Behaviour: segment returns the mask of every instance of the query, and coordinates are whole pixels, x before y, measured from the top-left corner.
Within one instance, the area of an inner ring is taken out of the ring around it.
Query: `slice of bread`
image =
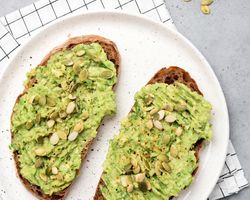
[[[172,66],[168,68],[163,68],[156,73],[147,84],[161,83],[172,84],[176,81],[184,84],[189,87],[192,91],[196,91],[198,94],[202,95],[202,94],[197,85],[194,79],[192,79],[188,72],[187,72],[181,68],[174,66]],[[101,178],[100,178],[96,191],[94,198],[94,200],[104,200],[104,198],[100,189],[103,184],[104,186],[104,183]],[[199,156],[199,153],[202,146],[202,140],[200,140],[194,145],[195,155],[198,163]],[[197,170],[197,167],[196,169],[192,175],[194,176]]]
[[[65,49],[70,48],[78,44],[82,44],[99,43],[102,47],[107,55],[108,59],[109,60],[111,61],[115,64],[116,72],[117,77],[119,75],[120,63],[120,57],[116,44],[108,39],[105,38],[100,36],[94,35],[88,35],[84,36],[81,36],[68,39],[66,42],[57,47],[56,47],[45,56],[42,60],[38,67],[41,67],[45,65],[51,56],[57,52],[58,52]],[[67,194],[69,190],[71,185],[66,188],[60,192],[54,193],[50,196],[45,194],[40,188],[40,187],[32,184],[20,174],[20,164],[18,160],[18,153],[14,151],[14,158],[17,170],[18,175],[27,189],[37,196],[39,199],[48,200],[63,200]],[[25,94],[29,89],[31,87],[36,84],[37,81],[35,76],[29,80],[31,81],[26,84],[25,89],[22,94],[19,95],[16,101],[16,103],[18,103],[21,96]],[[82,152],[81,155],[81,159],[84,160],[84,157],[85,158],[92,141],[90,141]],[[13,137],[13,132],[12,134],[12,139]],[[13,110],[12,117],[14,112]],[[113,89],[114,91],[114,86]]]

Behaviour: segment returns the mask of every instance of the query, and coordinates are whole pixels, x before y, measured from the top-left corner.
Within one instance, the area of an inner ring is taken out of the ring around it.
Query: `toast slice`
[[[83,44],[86,45],[94,43],[99,43],[102,48],[107,55],[107,59],[113,63],[115,68],[116,78],[117,78],[119,74],[120,64],[120,56],[116,44],[110,40],[100,36],[94,35],[87,35],[85,36],[81,36],[68,39],[66,42],[56,47],[45,56],[37,67],[37,68],[45,66],[51,57],[52,56],[61,51],[70,49],[74,47],[79,44]],[[44,191],[38,186],[34,184],[30,183],[30,181],[25,178],[20,172],[22,167],[18,157],[20,156],[18,150],[13,152],[17,171],[18,175],[27,189],[34,194],[40,199],[47,200],[63,200],[67,194],[69,190],[72,183],[68,186],[60,191],[54,193],[50,195],[44,193]],[[34,77],[30,77],[28,82],[26,83],[25,88],[22,94],[20,94],[16,100],[15,106],[19,103],[20,99],[28,92],[30,88],[34,87],[37,83],[37,79],[34,75]],[[92,138],[84,147],[81,152],[81,160],[83,161],[94,138]],[[12,120],[15,113],[14,108],[11,117],[11,123],[13,126]],[[14,133],[12,130],[12,142],[14,138]],[[76,172],[78,175],[80,167]],[[114,91],[115,82],[112,88]]]
[[[192,79],[188,72],[187,72],[181,68],[174,66],[172,66],[168,68],[163,68],[156,73],[147,84],[147,85],[152,84],[159,83],[174,84],[176,81],[185,85],[193,91],[197,92],[198,94],[203,96],[202,92],[199,89],[194,79]],[[105,186],[105,184],[101,177],[98,184],[94,198],[94,200],[105,200],[101,190],[101,187]],[[198,164],[199,157],[199,153],[202,147],[202,143],[205,139],[201,139],[197,141],[193,147],[194,152],[195,150],[195,156]],[[194,176],[198,168],[197,164],[197,168],[193,170],[192,176]],[[175,196],[172,196],[168,199],[171,199]],[[131,109],[130,114],[132,111]]]

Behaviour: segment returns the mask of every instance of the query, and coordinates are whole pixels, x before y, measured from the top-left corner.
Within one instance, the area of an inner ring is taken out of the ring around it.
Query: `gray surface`
[[[250,180],[250,160],[248,151],[250,150],[248,142],[250,139],[250,106],[249,102],[250,98],[250,11],[250,0],[216,0],[212,7],[212,14],[207,16],[200,13],[199,6],[199,0],[194,0],[186,4],[180,0],[166,0],[172,17],[179,31],[189,39],[203,53],[210,63],[214,70],[221,84],[225,94],[230,114],[230,120],[231,138],[235,147],[248,180]],[[0,0],[0,16],[4,15],[10,12],[29,4],[34,0],[27,0],[23,1],[17,0]],[[238,194],[226,199],[235,200],[244,200],[249,199],[250,193],[250,188],[248,188]]]

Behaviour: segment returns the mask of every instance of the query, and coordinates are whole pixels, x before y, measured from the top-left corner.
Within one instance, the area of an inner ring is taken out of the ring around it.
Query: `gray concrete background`
[[[200,11],[199,0],[194,0],[188,3],[186,3],[181,0],[166,0],[167,6],[178,30],[192,42],[204,55],[207,58],[215,72],[221,84],[225,94],[229,110],[230,118],[231,139],[235,147],[248,180],[250,180],[250,144],[250,82],[250,0],[216,0],[211,7],[212,11],[211,15],[205,16]],[[0,0],[0,16],[4,15],[10,12],[29,4],[34,0]],[[226,199],[235,200],[246,200],[250,198],[250,187],[242,191],[238,194]]]

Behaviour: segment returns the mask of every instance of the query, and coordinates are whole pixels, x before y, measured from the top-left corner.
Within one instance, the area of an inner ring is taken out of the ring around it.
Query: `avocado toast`
[[[44,58],[39,65],[28,73],[24,92],[18,97],[14,106],[11,118],[11,124],[12,142],[10,146],[13,151],[15,161],[18,174],[27,189],[36,195],[39,199],[58,200],[64,199],[72,183],[77,176],[82,163],[93,140],[96,136],[98,127],[105,116],[113,114],[116,110],[114,88],[119,72],[120,62],[120,58],[118,50],[115,44],[111,41],[100,36],[92,35],[69,38],[65,43],[55,48],[47,55]]]
[[[211,106],[203,97],[196,83],[187,72],[178,67],[171,67],[167,68],[163,68],[155,74],[153,78],[135,95],[135,103],[127,117],[122,121],[119,135],[117,135],[110,141],[110,145],[106,159],[104,163],[102,175],[98,184],[94,200],[142,199],[154,200],[163,199],[165,200],[177,197],[180,192],[191,184],[195,173],[198,167],[199,151],[201,147],[202,141],[211,139],[212,133],[210,121],[211,113]]]

